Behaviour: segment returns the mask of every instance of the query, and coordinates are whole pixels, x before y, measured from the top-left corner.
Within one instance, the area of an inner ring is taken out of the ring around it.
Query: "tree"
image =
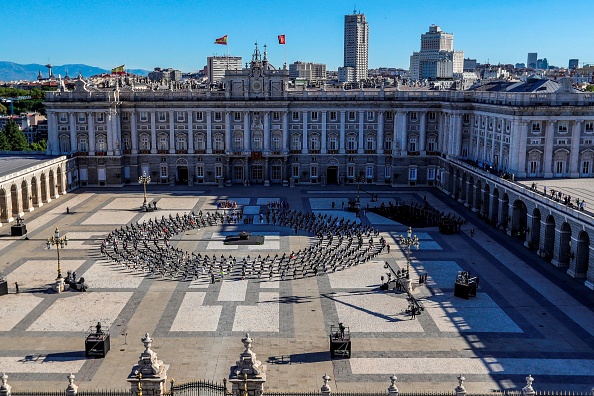
[[[7,114],[7,110],[8,111],[6,107],[3,103],[0,103],[0,114]]]
[[[3,129],[1,130],[0,131],[0,150],[10,150],[10,145],[9,147],[8,141],[4,132],[4,129]]]
[[[587,92],[594,92],[594,85],[591,84],[587,86],[585,90]]]
[[[42,140],[38,142],[32,142],[30,146],[31,150],[37,151],[44,152],[47,150],[47,144],[46,140]]]
[[[7,123],[4,129],[3,133],[8,143],[9,150],[14,151],[19,151],[28,150],[29,146],[27,139],[14,120],[10,119]]]

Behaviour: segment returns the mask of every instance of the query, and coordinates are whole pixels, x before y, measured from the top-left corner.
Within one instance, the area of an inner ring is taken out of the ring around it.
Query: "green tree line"
[[[35,88],[31,90],[26,90],[4,87],[0,87],[0,98],[9,98],[30,95],[31,99],[17,101],[13,102],[14,110],[14,114],[17,115],[26,112],[38,112],[45,115],[45,107],[42,102],[45,100],[45,91],[54,90],[54,88],[40,89],[42,88]],[[0,114],[10,114],[10,103],[6,102],[0,102]]]
[[[5,126],[0,132],[0,150],[13,151],[27,151],[31,150],[36,151],[46,151],[46,141],[37,142],[29,144],[27,139],[14,120],[10,119]]]

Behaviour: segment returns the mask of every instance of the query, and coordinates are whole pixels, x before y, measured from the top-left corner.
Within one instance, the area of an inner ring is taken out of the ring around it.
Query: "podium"
[[[102,334],[92,334],[88,335],[85,341],[85,354],[87,358],[92,357],[99,357],[104,358],[110,349],[110,336],[107,332]]]
[[[330,350],[331,358],[342,357],[351,358],[351,348],[350,329],[339,324],[339,326],[331,325],[331,332],[329,336],[330,346]]]
[[[467,300],[471,297],[476,297],[478,285],[479,285],[479,277],[471,277],[470,272],[464,271],[460,271],[456,278],[454,290],[454,296],[457,297],[463,298]]]
[[[26,225],[22,224],[18,225],[12,225],[11,228],[11,236],[22,236],[27,234],[27,232]]]

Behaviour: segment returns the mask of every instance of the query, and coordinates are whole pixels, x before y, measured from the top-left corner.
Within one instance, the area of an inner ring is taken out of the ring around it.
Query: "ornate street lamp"
[[[416,235],[412,236],[412,227],[409,227],[407,231],[407,236],[405,237],[402,235],[399,236],[399,244],[407,247],[406,251],[407,253],[407,272],[406,276],[408,280],[410,277],[410,256],[411,246],[415,246],[418,251],[420,245],[418,237]]]
[[[142,175],[138,179],[139,184],[143,184],[144,188],[144,199],[143,203],[142,208],[143,211],[147,211],[147,204],[146,189],[146,185],[150,183],[151,180],[149,175],[148,177],[144,171]]]
[[[56,246],[57,256],[57,266],[58,276],[56,280],[62,279],[61,267],[60,258],[60,248],[64,249],[63,248],[67,246],[68,239],[66,235],[60,238],[60,230],[56,227],[55,231],[53,236],[48,238],[46,245],[47,245],[47,249],[51,249],[52,246]]]

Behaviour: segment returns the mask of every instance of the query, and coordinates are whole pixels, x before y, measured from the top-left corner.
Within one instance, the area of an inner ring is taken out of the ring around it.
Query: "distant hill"
[[[37,79],[40,70],[43,76],[47,78],[48,74],[48,70],[44,65],[38,64],[20,64],[4,61],[0,61],[0,81],[6,81],[27,80],[32,81]],[[58,75],[65,76],[67,69],[69,77],[76,77],[80,71],[86,77],[98,74],[111,72],[109,70],[82,64],[53,65],[53,74],[57,77]],[[138,75],[147,76],[150,71],[139,69],[130,69],[129,72]]]

